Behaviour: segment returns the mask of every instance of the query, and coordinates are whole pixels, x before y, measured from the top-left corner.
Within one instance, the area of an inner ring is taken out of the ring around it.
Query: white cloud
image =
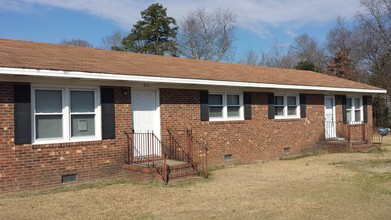
[[[180,21],[188,11],[197,7],[216,8],[229,8],[238,14],[238,24],[240,28],[255,32],[262,36],[269,35],[268,27],[281,28],[287,27],[286,31],[292,32],[292,27],[300,28],[309,24],[320,24],[335,21],[338,16],[351,18],[358,9],[360,0],[254,0],[200,0],[196,1],[192,0],[167,0],[159,2],[168,9],[168,14]],[[140,12],[156,1],[146,0],[41,0],[0,0],[0,4],[2,9],[31,11],[31,9],[35,10],[39,10],[39,6],[61,8],[86,12],[104,18],[113,20],[118,23],[127,28],[140,19]]]

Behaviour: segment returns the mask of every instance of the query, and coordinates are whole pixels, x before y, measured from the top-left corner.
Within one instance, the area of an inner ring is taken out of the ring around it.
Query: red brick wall
[[[209,148],[209,160],[211,165],[229,162],[247,162],[257,160],[266,160],[299,154],[315,147],[318,142],[324,139],[324,95],[307,95],[307,118],[287,120],[268,119],[267,93],[252,92],[252,120],[216,122],[200,121],[200,90],[172,89],[160,89],[161,134],[164,142],[167,136],[167,129],[192,129],[196,138],[205,141]],[[37,145],[14,145],[14,124],[13,83],[0,82],[0,193],[60,186],[62,175],[77,174],[77,182],[88,181],[121,175],[127,152],[127,141],[124,131],[131,131],[132,126],[131,95],[122,96],[122,87],[115,87],[116,139],[88,142],[79,142],[63,144]],[[337,98],[337,120],[342,120],[342,110],[340,100]],[[369,124],[372,124],[372,113],[371,100],[369,100],[368,111]],[[232,161],[225,161],[223,155],[232,154]],[[289,153],[284,152],[284,148],[291,148]]]
[[[267,93],[252,92],[252,120],[216,122],[212,122],[208,121],[204,122],[200,122],[200,91],[196,90],[164,89],[160,89],[161,132],[163,137],[167,134],[167,129],[184,129],[191,128],[196,138],[204,140],[208,143],[209,151],[209,160],[212,165],[226,162],[223,155],[232,154],[232,161],[241,162],[245,162],[257,160],[265,160],[299,154],[314,147],[319,141],[324,139],[324,126],[323,122],[324,114],[324,95],[307,95],[307,117],[300,119],[268,119]],[[284,148],[290,148],[290,153],[284,153]]]
[[[78,142],[62,144],[38,145],[14,145],[14,118],[13,114],[14,110],[13,97],[13,83],[0,82],[0,193],[14,191],[36,189],[41,189],[49,187],[61,186],[61,176],[68,174],[77,174],[77,182],[90,181],[103,178],[108,178],[119,175],[122,171],[122,167],[125,159],[127,144],[126,138],[123,132],[131,130],[132,119],[130,95],[124,97],[121,92],[123,88],[117,87],[115,90],[115,113],[116,135],[116,139],[87,142]]]
[[[357,126],[349,125],[343,122],[342,99],[342,95],[337,95],[335,96],[336,102],[336,110],[337,132],[337,137],[345,137],[350,136],[350,140],[355,141],[361,140],[364,138],[368,143],[372,143],[373,122],[373,118],[372,99],[369,95],[367,98],[367,106],[368,122],[363,126]]]

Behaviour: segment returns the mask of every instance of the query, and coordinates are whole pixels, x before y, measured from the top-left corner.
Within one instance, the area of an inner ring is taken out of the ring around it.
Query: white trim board
[[[304,90],[326,91],[341,92],[383,94],[388,92],[385,90],[367,89],[345,88],[331,87],[315,86],[295,85],[279,84],[259,83],[243,82],[227,81],[215,80],[193,79],[182,78],[166,77],[142,76],[134,75],[112,74],[69,71],[49,70],[29,69],[0,67],[0,75],[14,75],[27,76],[44,77],[67,78],[89,79],[106,80],[110,81],[113,80],[140,82],[162,83],[185,84],[201,85],[220,86],[237,87],[260,88],[281,89]]]

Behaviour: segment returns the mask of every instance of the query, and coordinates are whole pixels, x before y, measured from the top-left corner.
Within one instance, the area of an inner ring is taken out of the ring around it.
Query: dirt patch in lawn
[[[42,192],[9,194],[0,197],[0,219],[391,219],[391,174],[388,172],[391,158],[391,145],[385,144],[380,151],[369,153],[324,154],[290,160],[282,160],[240,165],[234,165],[213,171],[209,179],[186,184],[163,186],[160,182],[152,183],[140,183],[122,180],[84,185],[57,190],[50,190]],[[391,140],[388,136],[385,141],[391,144]]]

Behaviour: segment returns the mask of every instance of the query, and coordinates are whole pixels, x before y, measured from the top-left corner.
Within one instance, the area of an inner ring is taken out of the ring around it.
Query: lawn
[[[164,186],[159,183],[140,183],[127,180],[116,180],[38,192],[7,194],[0,197],[0,219],[356,219],[391,219],[391,136],[385,138],[385,144],[380,151],[365,153],[321,154],[289,160],[279,160],[241,165],[234,165],[220,169],[213,170],[210,178],[192,183]]]

